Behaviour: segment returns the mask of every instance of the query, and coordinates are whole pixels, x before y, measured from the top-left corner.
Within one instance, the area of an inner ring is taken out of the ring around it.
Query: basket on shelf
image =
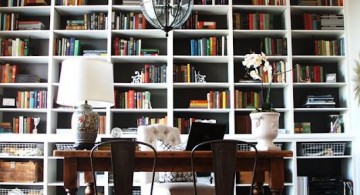
[[[72,145],[74,144],[56,144],[56,149],[59,150],[75,150],[74,146]]]
[[[345,149],[346,143],[342,142],[338,142],[340,143],[301,143],[300,157],[301,156],[341,156],[345,155]]]
[[[238,144],[240,152],[241,151],[249,151],[250,150],[250,146],[249,146],[246,144]],[[275,146],[279,148],[280,148],[281,151],[282,148],[282,144],[280,143],[275,143]]]
[[[21,195],[42,195],[44,194],[42,189],[17,189],[19,188],[11,189],[4,189],[0,188],[0,195],[18,194]]]
[[[43,156],[44,150],[43,144],[35,143],[0,143],[0,156]]]

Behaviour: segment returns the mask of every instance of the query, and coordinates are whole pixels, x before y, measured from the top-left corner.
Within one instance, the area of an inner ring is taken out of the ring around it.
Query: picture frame
[[[336,75],[337,77],[336,73],[328,73],[330,74],[326,74],[326,83],[336,83],[337,82]]]
[[[16,108],[16,98],[5,97],[1,97],[0,100],[1,100],[0,103],[2,108]]]

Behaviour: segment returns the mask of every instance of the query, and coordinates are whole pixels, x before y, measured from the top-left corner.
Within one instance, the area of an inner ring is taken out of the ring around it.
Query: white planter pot
[[[279,119],[280,113],[276,112],[257,112],[255,113],[250,113],[251,122],[252,134],[257,140],[257,144],[256,146],[258,150],[279,150],[281,149],[275,146],[273,141],[278,135],[279,123]]]

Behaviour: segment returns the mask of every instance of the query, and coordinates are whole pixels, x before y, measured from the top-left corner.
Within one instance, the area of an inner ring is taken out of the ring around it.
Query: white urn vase
[[[275,146],[273,141],[278,135],[279,123],[279,119],[280,113],[276,112],[258,112],[254,113],[250,113],[252,135],[256,138],[257,142],[256,148],[261,151],[268,150],[280,150],[280,148]]]

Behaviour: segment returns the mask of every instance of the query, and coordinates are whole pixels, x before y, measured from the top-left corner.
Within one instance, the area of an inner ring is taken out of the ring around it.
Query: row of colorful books
[[[267,30],[274,29],[274,15],[269,13],[258,13],[260,12],[252,13],[240,13],[236,12],[234,13],[233,14],[233,25],[234,29],[256,30]]]
[[[137,119],[137,126],[143,125],[160,124],[166,125],[167,123],[167,116],[161,117],[154,117],[142,116],[138,118]]]
[[[140,91],[130,90],[123,92],[122,92],[115,90],[114,97],[115,95],[115,108],[134,109],[149,109],[151,108],[151,104],[150,100],[151,94],[149,91]]]
[[[30,43],[29,45],[30,39],[28,38],[22,38],[24,39],[19,38],[11,39],[13,38],[3,39],[0,38],[1,47],[0,48],[0,52],[1,56],[29,56],[30,48],[29,50]]]
[[[85,13],[81,19],[77,18],[71,19],[66,20],[66,24],[65,29],[68,30],[103,30],[107,29],[107,25],[106,23],[107,17],[105,13],[103,12],[96,13],[94,12],[92,13]]]
[[[63,5],[67,6],[72,5],[85,5],[87,4],[87,0],[56,0],[56,5]]]
[[[0,66],[0,82],[3,83],[39,83],[41,80],[38,75],[32,74],[18,74],[18,65],[14,64],[12,65],[8,63],[7,63]]]
[[[46,108],[47,106],[47,95],[48,97],[47,91],[43,90],[39,90],[41,91],[19,91],[17,92],[16,101],[17,108]]]
[[[184,29],[215,29],[217,28],[217,24],[216,21],[205,20],[203,19],[199,19],[199,15],[198,11],[194,11],[196,12],[192,12],[188,19],[185,22],[182,26],[181,28]]]
[[[190,100],[189,104],[189,108],[202,108],[219,109],[223,109],[230,108],[230,97],[229,90],[225,90],[223,91],[209,91],[207,94],[207,95],[206,99],[196,99]]]
[[[18,69],[18,65],[12,64],[14,65],[11,65],[8,63],[1,65],[1,83],[15,83],[15,80]]]
[[[114,12],[113,10],[112,15],[113,20],[111,21],[112,29],[118,30],[121,29],[146,29],[147,23],[147,22],[143,14],[142,13],[128,12]]]
[[[140,83],[165,83],[166,81],[166,65],[161,65],[145,64],[143,68],[141,69],[140,74]]]
[[[235,104],[235,108],[256,108],[260,107],[261,103],[261,96],[259,92],[255,91],[244,91],[236,89],[235,92],[235,100],[234,98]]]
[[[296,64],[294,70],[293,68],[293,72],[294,78],[293,76],[294,82],[324,82],[324,73],[323,66],[317,65],[304,65]]]
[[[50,5],[50,0],[1,0],[0,3],[1,6],[4,7],[15,7],[26,6],[43,5]]]
[[[251,0],[251,4],[254,5],[286,5],[286,0]]]
[[[345,55],[345,50],[344,39],[343,37],[335,40],[315,40],[314,43],[314,54],[317,55],[322,55],[331,56],[338,55],[342,56]]]
[[[39,20],[27,20],[19,19],[20,14],[18,13],[0,13],[0,29],[3,31],[23,30],[41,30],[45,29],[45,25]]]
[[[343,30],[344,28],[344,17],[343,15],[331,14],[324,14],[308,13],[304,13],[303,16],[303,25],[305,30]]]
[[[185,64],[187,65],[176,65],[174,68],[174,82],[184,82],[188,83],[192,82],[196,82],[196,81],[195,77],[196,73],[195,67],[190,64]]]
[[[194,4],[199,5],[212,5],[213,1],[212,3],[212,0],[194,0]],[[215,0],[215,4],[218,5],[226,5],[228,4],[228,0]]]
[[[115,55],[127,56],[130,55],[148,55],[155,56],[160,54],[160,50],[156,48],[142,48],[142,39],[138,39],[131,37],[129,39],[125,39],[117,37],[115,37],[113,43],[114,56]]]
[[[276,38],[266,37],[261,40],[261,42],[262,48],[265,54],[270,55],[287,55],[287,39],[285,38]]]
[[[1,122],[0,125],[0,133],[10,133],[23,134],[38,133],[33,131],[35,127],[34,122],[34,118],[29,116],[17,116],[19,117],[14,117],[12,118],[12,122]]]
[[[193,56],[221,56],[225,55],[225,46],[226,46],[225,42],[225,38],[226,37],[223,36],[219,37],[207,37],[196,39],[190,39],[190,55]]]
[[[81,51],[80,50],[80,40],[75,38],[76,37],[72,37],[68,38],[64,37],[62,38],[56,38],[54,44],[55,44],[54,49],[54,55],[63,56],[79,56]]]
[[[343,6],[343,0],[292,0],[290,1],[291,5],[311,6]]]

